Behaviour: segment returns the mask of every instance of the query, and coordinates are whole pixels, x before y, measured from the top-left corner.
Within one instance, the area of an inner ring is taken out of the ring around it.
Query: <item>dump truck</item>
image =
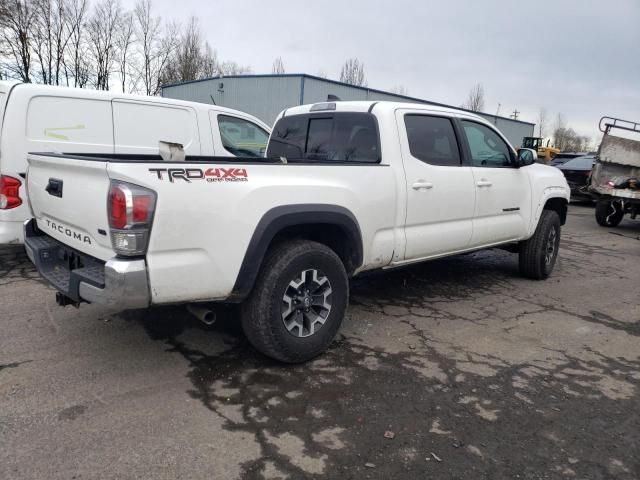
[[[640,123],[611,117],[602,117],[599,123],[599,129],[604,134],[598,151],[590,182],[589,190],[597,200],[595,213],[596,219],[599,225],[607,227],[616,227],[622,220],[626,213],[634,220],[640,212],[640,187],[637,182],[640,177]]]

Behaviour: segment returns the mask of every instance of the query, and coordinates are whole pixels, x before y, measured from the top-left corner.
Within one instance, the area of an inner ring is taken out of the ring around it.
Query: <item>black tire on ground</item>
[[[557,212],[550,210],[543,210],[535,232],[532,237],[527,240],[520,243],[519,262],[519,266],[521,274],[529,278],[539,280],[546,279],[551,273],[555,265],[558,253],[561,229],[561,223]]]
[[[609,227],[616,227],[622,220],[624,216],[624,211],[619,207],[614,206],[612,202],[608,200],[601,200],[596,203],[595,214],[597,222],[600,226]]]
[[[251,344],[264,355],[286,363],[299,363],[312,359],[326,350],[333,341],[343,321],[349,298],[349,284],[344,265],[335,252],[323,244],[305,240],[291,240],[279,244],[268,251],[251,294],[241,307],[242,328]]]

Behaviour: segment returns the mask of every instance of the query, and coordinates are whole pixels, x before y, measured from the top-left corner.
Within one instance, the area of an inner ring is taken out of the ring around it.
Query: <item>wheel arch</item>
[[[563,188],[549,187],[542,191],[541,197],[533,211],[534,215],[531,217],[529,231],[529,237],[534,234],[543,211],[546,210],[552,210],[558,213],[562,226],[566,223],[569,199],[567,191]]]
[[[552,197],[547,199],[543,207],[543,210],[552,210],[557,212],[560,218],[561,225],[565,225],[567,217],[568,207],[568,200],[563,197]]]
[[[359,225],[352,212],[341,206],[326,204],[299,204],[275,207],[266,212],[258,223],[251,238],[231,294],[227,301],[237,303],[243,301],[251,292],[267,251],[274,244],[292,238],[304,238],[322,243],[334,250],[344,263],[346,271],[350,276],[363,262],[363,248],[362,237]]]

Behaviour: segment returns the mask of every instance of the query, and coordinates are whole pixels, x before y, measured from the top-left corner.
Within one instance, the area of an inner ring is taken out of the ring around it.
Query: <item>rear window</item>
[[[297,115],[281,118],[276,124],[272,133],[267,152],[267,157],[284,157],[288,160],[302,160],[326,162],[342,162],[375,163],[380,162],[379,138],[376,120],[373,115],[366,113],[335,112],[328,114]]]
[[[592,168],[595,161],[595,157],[577,157],[579,158],[574,158],[568,161],[562,165],[562,168],[571,169],[571,168],[588,169]]]

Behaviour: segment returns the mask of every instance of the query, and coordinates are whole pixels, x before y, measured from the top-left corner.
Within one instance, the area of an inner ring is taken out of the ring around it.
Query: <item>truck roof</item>
[[[367,112],[372,111],[374,107],[378,111],[394,111],[398,109],[414,109],[418,110],[450,114],[459,114],[476,119],[484,123],[488,123],[485,119],[480,116],[467,111],[453,108],[444,107],[421,103],[414,103],[387,101],[329,101],[292,107],[287,109],[280,113],[279,118],[284,114],[289,115],[310,113],[314,111],[324,111]],[[322,105],[327,105],[332,104],[331,108],[322,109]]]

